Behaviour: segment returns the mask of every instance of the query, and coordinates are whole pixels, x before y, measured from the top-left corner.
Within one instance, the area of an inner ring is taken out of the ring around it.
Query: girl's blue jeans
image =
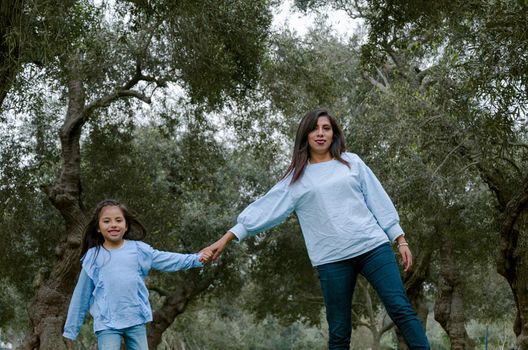
[[[95,332],[98,340],[98,350],[121,350],[121,341],[124,339],[127,350],[148,350],[148,346],[146,330],[146,324],[140,324],[132,327],[121,329],[109,329]]]
[[[363,275],[377,292],[389,315],[399,329],[410,349],[430,349],[423,327],[409,301],[404,288],[394,253],[388,242],[366,253],[350,259],[321,265],[316,267],[319,277],[326,309],[326,313],[329,329],[329,350],[349,349],[352,329],[351,318],[352,298],[358,274]]]

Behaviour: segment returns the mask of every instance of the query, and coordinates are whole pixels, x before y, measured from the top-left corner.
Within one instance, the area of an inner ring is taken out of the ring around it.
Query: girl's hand
[[[213,254],[213,252],[210,247],[205,247],[207,248],[203,248],[199,253],[199,261],[203,263],[203,264],[207,264],[210,260]]]

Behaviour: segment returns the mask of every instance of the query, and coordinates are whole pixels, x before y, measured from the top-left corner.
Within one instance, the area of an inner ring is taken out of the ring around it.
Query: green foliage
[[[187,349],[278,349],[326,349],[326,342],[319,329],[311,327],[299,322],[284,325],[274,318],[269,316],[262,320],[258,321],[238,307],[236,300],[218,300],[217,302],[199,310],[190,310],[176,321],[172,328],[164,334],[164,342],[159,349],[167,349],[174,343],[184,344]]]
[[[288,32],[276,35],[272,41],[271,55],[264,74],[263,87],[266,91],[275,108],[282,112],[287,118],[296,117],[290,122],[296,126],[304,114],[318,106],[332,107],[333,111],[337,113],[350,108],[350,98],[356,93],[356,84],[360,77],[357,67],[357,56],[354,52],[357,38],[351,39],[350,45],[344,45],[331,35],[330,28],[323,23],[318,23],[315,29],[302,39]],[[349,90],[341,90],[344,85]]]
[[[259,74],[261,59],[266,50],[267,28],[272,24],[268,1],[203,1],[199,3],[192,1],[182,2],[164,1],[154,5],[166,23],[165,32],[172,54],[172,64],[179,70],[178,75],[187,87],[191,96],[197,100],[206,100],[213,104],[221,103],[222,92],[229,96],[243,96],[254,84]]]
[[[282,323],[290,324],[298,320],[317,325],[321,322],[320,315],[321,310],[324,306],[320,291],[319,282],[314,269],[309,260],[297,220],[292,219],[249,243],[251,254],[255,254],[250,262],[248,274],[254,284],[251,289],[251,297],[247,302],[249,309],[254,312],[258,320],[264,320],[268,314],[279,318]]]
[[[37,159],[33,159],[28,156],[29,145],[19,144],[16,139],[2,138],[0,150],[0,241],[0,265],[10,284],[26,297],[30,296],[35,288],[33,278],[41,274],[46,274],[48,264],[53,260],[54,243],[58,241],[63,228],[57,213],[52,209],[38,187],[39,178],[37,176],[40,164]]]
[[[169,81],[184,87],[195,102],[206,102],[210,107],[222,105],[228,95],[240,98],[254,86],[259,74],[262,58],[265,52],[271,14],[268,0],[225,2],[164,1],[153,4],[144,2],[121,1],[114,4],[105,3],[97,4],[85,0],[61,2],[35,0],[15,3],[10,20],[15,22],[0,28],[6,52],[13,52],[10,57],[1,57],[6,77],[1,79],[1,103],[5,95],[15,85],[15,76],[29,63],[34,63],[63,85],[72,77],[80,78],[86,85],[91,100],[115,91],[116,87],[129,88],[128,83],[133,79],[140,78],[146,82],[139,88],[150,95],[154,85],[165,87]],[[17,78],[20,83],[33,78],[21,73]]]
[[[59,217],[49,204],[37,187],[37,167],[28,160],[25,150],[13,145],[12,140],[2,139],[0,150],[0,264],[2,270],[2,279],[0,285],[0,328],[9,329],[17,334],[27,327],[27,315],[25,311],[26,303],[31,297],[34,291],[48,275],[49,271],[48,267],[54,259],[54,252],[55,242],[59,241],[63,228]],[[25,159],[26,165],[22,166]]]
[[[163,106],[148,112],[162,119],[160,128],[149,126],[133,101],[121,101],[105,111],[94,111],[82,140],[82,196],[87,209],[108,196],[121,200],[141,215],[149,231],[146,241],[161,249],[192,252],[215,240],[233,224],[237,213],[273,185],[287,167],[295,127],[303,114],[317,106],[329,107],[344,127],[349,150],[358,153],[377,174],[397,206],[415,256],[428,249],[436,250],[439,236],[455,241],[454,257],[464,281],[467,314],[474,319],[507,318],[513,303],[503,281],[489,273],[497,251],[494,237],[496,204],[459,148],[469,141],[497,168],[506,169],[505,177],[513,193],[525,173],[527,157],[526,144],[526,54],[525,4],[521,2],[438,2],[432,5],[417,1],[328,2],[365,16],[370,32],[366,43],[355,37],[345,44],[334,37],[322,22],[303,39],[287,32],[272,36],[268,58],[263,61],[271,16],[268,2],[118,1],[115,7],[102,7],[84,1],[59,4],[56,13],[42,7],[28,7],[37,34],[34,41],[25,41],[32,54],[42,56],[38,66],[28,66],[19,77],[24,92],[11,95],[6,105],[16,111],[13,119],[4,109],[0,153],[0,262],[10,289],[0,289],[0,324],[5,324],[16,316],[11,300],[27,299],[54,259],[53,249],[64,231],[59,217],[38,188],[53,181],[59,167],[58,125],[66,107],[65,82],[73,76],[80,78],[87,90],[87,103],[126,85],[139,69],[146,80],[137,86],[139,92],[167,104],[173,89],[165,95],[156,88],[173,82],[183,87],[190,97],[178,99],[178,113]],[[231,244],[225,256],[231,262],[213,284],[210,305],[181,316],[170,335],[195,348],[298,348],[325,348],[319,330],[307,325],[320,323],[322,302],[316,276],[308,260],[296,220],[292,218],[283,225],[240,245]],[[150,281],[167,290],[181,281],[182,274],[153,274]],[[434,255],[427,285],[433,300],[438,274],[438,255]],[[300,0],[295,3],[306,10],[328,4]],[[37,94],[45,84],[57,95]],[[222,113],[208,114],[212,107],[226,106]],[[424,78],[414,79],[428,67],[432,68]],[[373,87],[369,78],[377,79],[381,86]],[[386,58],[393,53],[401,64]],[[438,348],[448,343],[439,338]],[[232,306],[234,296],[242,298]]]
[[[510,349],[515,348],[516,341],[515,340],[515,336],[512,330],[513,328],[513,322],[506,320],[490,320],[489,322],[485,323],[470,322],[467,327],[468,335],[475,340],[476,346],[478,348],[485,348],[486,342],[486,335],[487,337],[487,348],[501,348]],[[513,319],[513,315],[510,315],[510,319]]]
[[[64,43],[63,38],[68,35],[68,27],[65,20],[72,5],[72,1],[28,0],[21,1],[15,0],[2,1],[2,9],[0,13],[0,104],[1,107],[7,93],[17,84],[17,74],[22,71],[25,64],[32,63],[42,67],[49,63],[64,50]]]

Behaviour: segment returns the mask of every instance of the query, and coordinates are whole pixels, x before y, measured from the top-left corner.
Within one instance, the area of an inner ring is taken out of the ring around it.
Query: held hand
[[[408,245],[399,245],[398,248],[400,254],[401,254],[403,262],[404,270],[404,272],[408,272],[411,269],[412,265],[412,254]]]
[[[224,236],[208,247],[208,248],[212,250],[212,262],[216,261],[223,251],[228,243],[232,240],[236,238],[236,237],[232,232],[228,231]]]
[[[213,251],[209,248],[211,247],[204,247],[199,253],[199,261],[203,263],[203,264],[207,264],[210,260],[213,254]]]

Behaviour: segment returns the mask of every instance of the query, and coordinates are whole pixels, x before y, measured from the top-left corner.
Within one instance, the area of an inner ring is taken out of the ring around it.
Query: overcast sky
[[[293,0],[284,0],[282,4],[274,14],[273,27],[276,29],[286,27],[296,31],[300,35],[305,35],[317,16],[313,13],[306,15],[292,9]],[[353,20],[342,10],[338,11],[329,9],[327,12],[328,13],[328,17],[332,19],[331,24],[338,35],[345,38],[350,37],[353,32],[357,30],[360,23],[358,20]]]

